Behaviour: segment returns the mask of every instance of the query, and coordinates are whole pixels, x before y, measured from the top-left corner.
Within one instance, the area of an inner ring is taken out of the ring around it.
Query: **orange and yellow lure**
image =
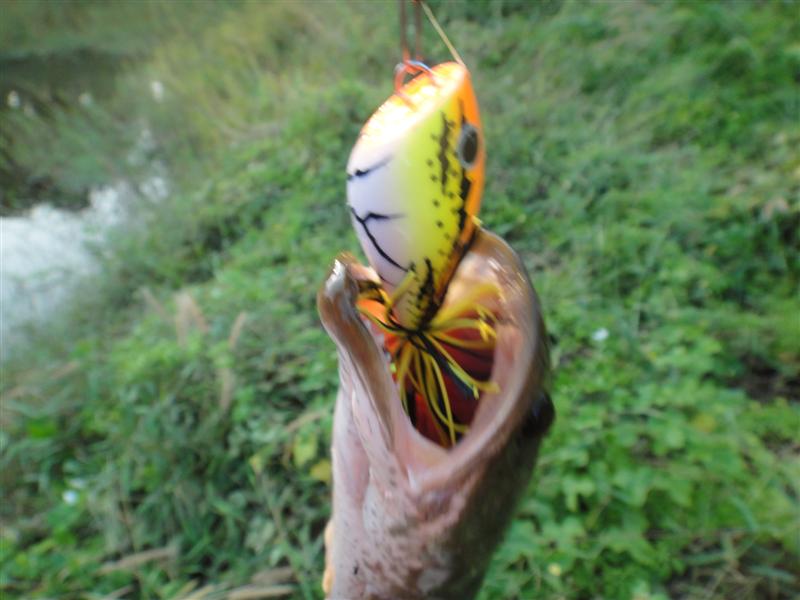
[[[445,62],[432,68],[406,58],[400,69],[395,93],[385,101],[364,125],[347,164],[347,198],[353,224],[362,247],[381,282],[364,286],[358,304],[363,315],[382,331],[404,408],[417,429],[425,436],[446,447],[452,446],[468,430],[481,392],[494,390],[490,379],[495,340],[494,316],[479,300],[498,291],[490,284],[476,286],[463,296],[441,308],[452,277],[475,232],[484,182],[485,150],[478,106],[468,71],[462,62]],[[408,70],[417,75],[407,83],[400,81]]]

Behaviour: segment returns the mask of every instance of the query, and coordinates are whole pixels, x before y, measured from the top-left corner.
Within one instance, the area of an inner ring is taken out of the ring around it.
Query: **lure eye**
[[[478,130],[472,125],[468,123],[464,123],[461,128],[457,146],[457,154],[460,164],[466,169],[471,169],[474,165],[474,163],[478,154],[479,140]]]

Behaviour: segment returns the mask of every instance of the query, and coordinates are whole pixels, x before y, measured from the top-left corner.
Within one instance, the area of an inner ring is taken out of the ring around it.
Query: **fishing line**
[[[407,104],[413,108],[413,104],[410,100],[401,90],[406,73],[412,73],[415,77],[419,72],[424,72],[430,76],[433,82],[437,83],[430,68],[422,61],[421,36],[421,14],[420,7],[425,11],[426,17],[450,52],[453,59],[460,65],[465,67],[464,61],[441,26],[430,8],[424,0],[411,0],[414,7],[415,33],[415,52],[412,60],[407,39],[407,23],[406,0],[399,0],[400,16],[400,36],[402,61],[397,66],[395,70],[395,91]]]
[[[429,6],[422,0],[417,0],[421,5],[426,14],[427,18],[451,53],[452,57],[462,66],[465,66],[464,62],[459,54],[438,22]]]

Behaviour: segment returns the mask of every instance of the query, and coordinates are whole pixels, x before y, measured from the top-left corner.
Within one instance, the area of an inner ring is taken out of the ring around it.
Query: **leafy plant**
[[[480,598],[788,598],[800,592],[798,453],[800,366],[797,293],[800,288],[800,201],[797,21],[795,3],[502,3],[432,3],[472,71],[485,122],[489,161],[482,219],[519,250],[543,301],[554,353],[557,424],[544,446],[537,472],[486,579]],[[14,114],[15,139],[26,141],[17,161],[72,188],[122,177],[139,185],[158,167],[168,174],[170,194],[158,204],[139,196],[127,224],[96,251],[102,267],[58,320],[30,332],[30,342],[3,365],[0,587],[8,597],[221,597],[245,586],[303,598],[321,598],[322,533],[329,511],[331,413],[337,387],[336,354],[316,318],[314,293],[336,251],[357,249],[343,204],[345,159],[362,122],[391,90],[391,67],[395,59],[395,6],[371,3],[230,3],[186,21],[180,7],[147,4],[155,30],[130,23],[119,50],[146,47],[146,56],[116,77],[113,93],[88,108],[54,108],[49,116]],[[86,24],[73,31],[59,12],[50,34],[14,41],[27,51],[67,52],[80,39],[109,49],[108,22],[131,17],[130,5],[85,3]],[[45,14],[27,8],[15,17],[20,32],[40,31]],[[145,128],[153,142],[138,162],[127,157]],[[425,40],[434,61],[447,58],[430,36]],[[164,87],[161,101],[147,91],[154,80]]]

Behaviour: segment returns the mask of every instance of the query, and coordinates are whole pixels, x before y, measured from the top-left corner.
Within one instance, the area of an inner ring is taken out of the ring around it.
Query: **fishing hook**
[[[403,63],[409,63],[411,59],[407,41],[407,25],[406,4],[408,0],[398,0],[400,12],[400,38]],[[410,0],[414,7],[415,29],[415,53],[414,60],[422,63],[421,44],[421,0]]]
[[[402,90],[406,74],[409,73],[415,76],[421,73],[427,74],[433,83],[438,86],[437,82],[432,70],[422,60],[422,16],[423,0],[410,0],[414,8],[415,33],[414,58],[412,59],[408,45],[407,34],[408,27],[406,5],[409,0],[398,0],[400,16],[400,37],[402,60],[395,68],[395,76],[394,80],[395,92],[405,103],[413,109],[414,103]]]

